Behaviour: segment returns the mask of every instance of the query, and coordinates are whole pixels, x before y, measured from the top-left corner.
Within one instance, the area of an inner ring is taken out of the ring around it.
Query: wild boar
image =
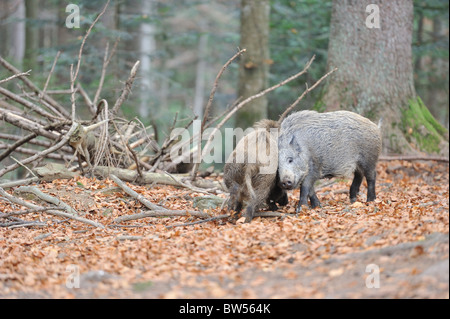
[[[292,189],[300,187],[300,198],[297,208],[298,213],[303,205],[308,205],[308,197],[313,208],[321,205],[314,189],[314,183],[319,179],[325,178],[354,176],[350,189],[350,202],[356,202],[363,176],[367,179],[367,202],[375,200],[376,165],[381,151],[381,136],[378,126],[365,117],[349,111],[339,111],[324,113],[318,113],[314,111],[300,111],[290,115],[281,123],[280,134],[278,142],[279,166],[279,172],[280,186],[284,189]]]
[[[243,207],[244,203],[247,203],[245,222],[251,222],[255,213],[266,203],[272,211],[277,209],[276,203],[284,206],[288,203],[287,194],[284,190],[279,187],[277,169],[278,165],[277,140],[279,124],[275,121],[267,120],[261,120],[254,125],[254,130],[242,138],[228,158],[224,167],[224,182],[230,193],[229,209],[240,213]]]

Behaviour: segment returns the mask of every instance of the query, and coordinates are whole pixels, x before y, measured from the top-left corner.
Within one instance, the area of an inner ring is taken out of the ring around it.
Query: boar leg
[[[320,201],[317,196],[315,192],[314,185],[315,181],[314,178],[306,178],[303,182],[300,187],[300,199],[295,213],[299,213],[302,209],[302,205],[308,206],[308,197],[310,200],[311,204],[311,208],[321,207]]]
[[[240,213],[242,209],[243,205],[242,202],[239,201],[235,204],[234,209],[237,213]]]
[[[367,202],[374,201],[376,198],[375,190],[376,176],[376,170],[374,169],[366,173],[366,175],[365,175],[367,182],[368,187],[367,192]]]
[[[252,183],[254,188],[254,194],[255,196],[251,198],[247,206],[246,213],[246,217],[245,222],[247,223],[251,222],[253,218],[255,213],[268,198],[271,192],[270,182],[273,180],[270,176],[260,176]]]
[[[284,190],[280,190],[282,191],[281,195],[277,200],[276,202],[280,205],[282,206],[286,206],[288,203],[288,196],[286,191]]]
[[[350,188],[350,202],[353,203],[357,200],[357,195],[359,191],[360,187],[363,177],[363,175],[357,169],[354,174],[354,178]]]
[[[254,205],[248,205],[246,210],[246,214],[245,223],[250,223],[252,220],[254,216],[254,214],[256,210]]]
[[[246,214],[245,223],[247,223],[251,222],[258,208],[264,200],[265,198],[268,194],[266,192],[266,196],[265,196],[262,198],[259,197],[255,199],[252,199],[250,203],[247,205]]]
[[[305,179],[301,185],[300,188],[300,195],[299,202],[297,207],[296,212],[297,213],[301,212],[302,208],[302,205],[308,206],[308,199],[311,189],[314,194],[314,190],[313,185],[314,183],[307,179]]]
[[[267,204],[270,211],[277,211],[278,209],[278,204],[277,206],[276,201],[269,201],[271,200],[267,201]]]
[[[274,211],[278,209],[277,203],[282,206],[283,206],[287,205],[288,201],[288,199],[286,191],[282,189],[276,184],[275,184],[270,193],[268,198],[267,199],[267,203],[268,205],[270,210]]]
[[[242,197],[240,193],[239,186],[237,183],[233,182],[233,184],[230,188],[230,193],[229,204],[228,206],[229,210],[233,210],[237,212],[238,214],[242,209]]]
[[[310,191],[309,198],[310,198],[311,208],[321,207],[320,201],[317,196],[313,187]]]

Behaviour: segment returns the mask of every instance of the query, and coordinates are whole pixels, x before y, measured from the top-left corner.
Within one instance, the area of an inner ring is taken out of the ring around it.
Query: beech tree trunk
[[[24,0],[19,0],[15,1],[11,0],[7,0],[3,1],[0,1],[0,20],[12,20],[7,23],[0,23],[0,33],[3,41],[0,44],[0,55],[6,58],[12,58],[14,63],[19,69],[23,69],[22,64],[21,66],[24,57],[25,47],[25,5]]]
[[[268,84],[269,58],[269,50],[268,46],[269,34],[269,22],[270,4],[268,0],[242,0],[241,3],[240,49],[248,49],[240,60],[239,73],[238,96],[244,99],[257,93],[267,88]],[[255,121],[268,117],[268,105],[267,98],[264,96],[253,101],[237,112],[235,126],[244,129],[253,125]]]
[[[24,69],[27,70],[32,69],[34,74],[36,74],[38,70],[34,69],[37,65],[37,60],[38,40],[38,28],[33,24],[37,17],[39,5],[38,1],[32,0],[25,0],[26,23],[25,32],[25,46],[24,65]]]
[[[207,68],[207,62],[206,58],[207,54],[207,48],[208,36],[205,32],[199,36],[198,53],[198,61],[197,63],[196,74],[195,91],[193,109],[194,114],[198,116],[198,118],[202,118],[205,104],[205,89],[206,83],[205,75]]]
[[[328,56],[328,69],[338,67],[339,69],[328,83],[321,101],[316,104],[317,108],[329,111],[343,109],[354,111],[377,122],[382,118],[383,148],[384,153],[407,154],[414,154],[420,151],[448,155],[448,133],[432,116],[415,92],[413,77],[413,67],[411,46],[413,27],[413,0],[388,1],[378,0],[333,0]]]
[[[152,104],[150,101],[155,90],[152,77],[153,67],[152,62],[154,53],[156,49],[155,32],[155,26],[148,22],[142,22],[139,31],[139,47],[141,66],[140,65],[141,73],[140,99],[139,114],[143,119],[148,119],[151,113]],[[140,9],[143,15],[150,16],[154,13],[154,6],[152,1],[144,1],[136,3],[141,6]]]

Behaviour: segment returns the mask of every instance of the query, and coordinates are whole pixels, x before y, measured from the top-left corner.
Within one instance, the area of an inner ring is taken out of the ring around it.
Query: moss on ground
[[[419,96],[418,98],[409,100],[408,106],[402,111],[402,128],[409,143],[410,142],[414,142],[420,150],[430,153],[440,153],[440,143],[444,138],[447,131],[433,116],[420,98]]]

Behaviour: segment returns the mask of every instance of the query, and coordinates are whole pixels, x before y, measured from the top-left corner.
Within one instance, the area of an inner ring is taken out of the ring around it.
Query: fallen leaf
[[[328,274],[331,277],[336,277],[341,276],[344,272],[344,268],[342,267],[339,268],[330,270]]]

